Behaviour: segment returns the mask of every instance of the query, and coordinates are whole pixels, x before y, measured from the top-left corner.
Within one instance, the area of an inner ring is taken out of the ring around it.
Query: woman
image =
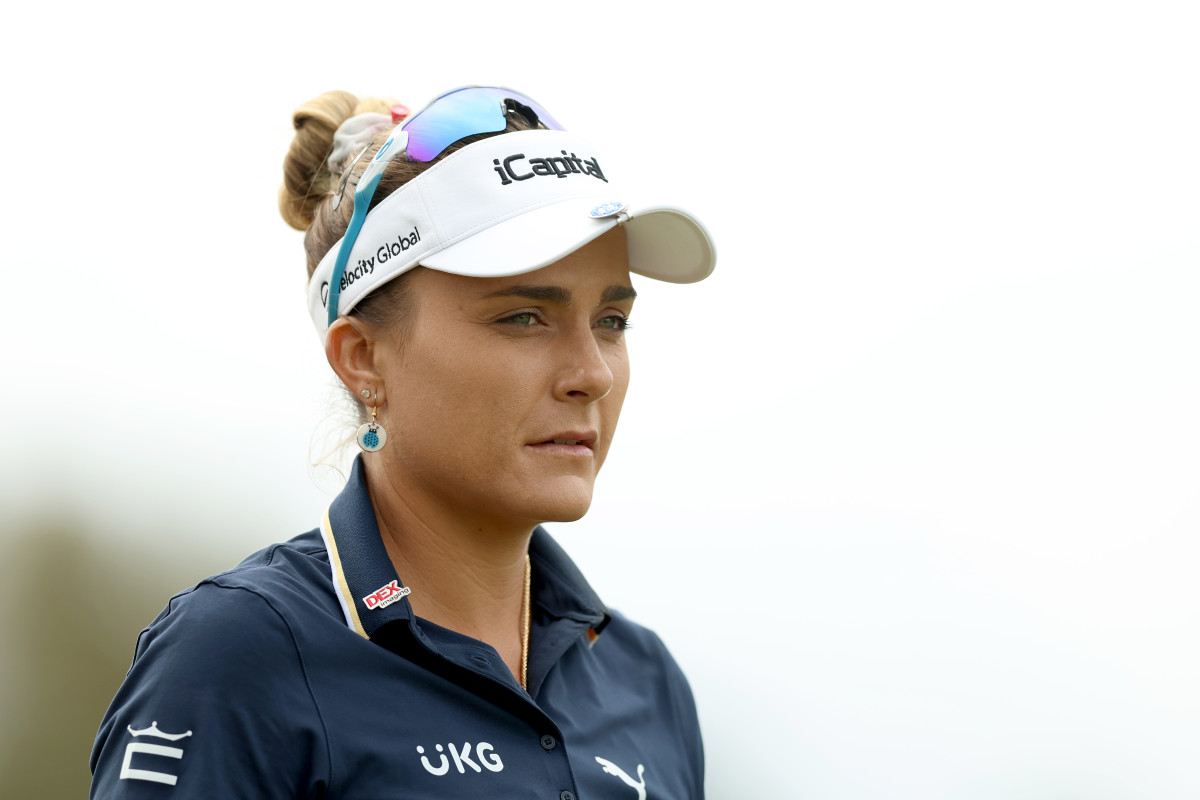
[[[308,232],[309,307],[331,366],[362,409],[359,459],[318,529],[267,550],[175,597],[140,637],[132,667],[102,724],[92,756],[93,797],[435,798],[439,797],[696,798],[703,796],[703,759],[695,709],[687,682],[657,637],[604,606],[540,522],[576,520],[585,513],[614,432],[629,378],[624,337],[635,296],[629,272],[675,282],[700,281],[714,268],[714,251],[704,227],[678,208],[637,208],[610,182],[610,163],[529,98],[510,90],[474,87],[446,94],[401,126],[406,110],[337,93],[323,95],[299,110],[280,203],[285,219]]]

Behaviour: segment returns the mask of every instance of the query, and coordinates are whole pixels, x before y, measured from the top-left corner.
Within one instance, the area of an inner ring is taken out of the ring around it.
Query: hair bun
[[[345,91],[329,91],[303,104],[293,115],[293,123],[296,133],[283,164],[284,179],[279,191],[278,202],[281,215],[290,226],[299,230],[307,230],[312,223],[318,206],[328,199],[333,179],[326,162],[334,146],[334,135],[341,123],[352,116],[367,112],[390,114],[390,102],[376,98],[359,98]]]

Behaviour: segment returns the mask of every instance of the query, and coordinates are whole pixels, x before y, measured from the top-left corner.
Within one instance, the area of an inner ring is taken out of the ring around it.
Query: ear
[[[381,373],[375,359],[376,351],[376,341],[367,325],[351,318],[339,317],[330,327],[327,333],[325,343],[327,359],[331,367],[350,391],[369,407],[382,406],[386,403],[386,390]],[[369,399],[363,397],[361,393],[366,388],[372,393]]]

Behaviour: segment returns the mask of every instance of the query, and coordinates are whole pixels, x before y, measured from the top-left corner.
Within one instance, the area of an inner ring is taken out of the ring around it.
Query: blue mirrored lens
[[[543,125],[552,130],[563,130],[562,126],[541,106],[531,99],[515,91],[491,87],[469,87],[451,92],[441,96],[403,125],[402,129],[409,134],[406,152],[410,161],[428,162],[434,159],[454,142],[471,135],[504,131],[507,126],[505,100],[512,100],[531,109]]]

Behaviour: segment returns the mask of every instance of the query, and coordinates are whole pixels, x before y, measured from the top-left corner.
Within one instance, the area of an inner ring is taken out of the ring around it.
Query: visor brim
[[[620,215],[595,219],[590,216],[591,210],[612,198],[573,198],[535,209],[497,224],[422,259],[422,266],[449,273],[474,277],[501,277],[528,273],[557,262],[620,224],[626,228],[631,272],[655,279],[675,283],[691,283],[705,279],[715,268],[715,249],[709,233],[696,218],[680,208],[660,205],[628,209]]]

